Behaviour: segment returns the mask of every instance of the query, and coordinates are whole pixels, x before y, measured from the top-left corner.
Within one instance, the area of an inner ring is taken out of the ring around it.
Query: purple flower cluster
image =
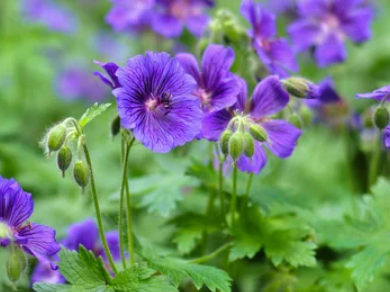
[[[299,52],[307,50],[314,47],[314,56],[319,66],[323,67],[342,62],[346,59],[347,55],[345,44],[347,37],[356,43],[362,43],[371,38],[371,32],[370,28],[373,17],[373,10],[365,4],[363,0],[303,0],[297,2],[300,18],[289,27],[289,33],[293,40],[295,49]]]
[[[179,37],[182,33],[185,26],[194,36],[198,37],[202,36],[209,22],[209,17],[204,11],[208,8],[213,7],[214,3],[210,0],[112,0],[113,6],[105,19],[115,30],[120,31],[127,30],[135,32],[145,29],[151,29],[155,32],[167,38],[172,38]]]
[[[78,250],[80,245],[82,245],[88,250],[92,251],[96,257],[102,256],[104,262],[107,263],[107,259],[102,246],[99,242],[99,233],[95,222],[91,219],[84,220],[85,221],[71,225],[68,229],[66,238],[60,242],[62,246],[69,250]],[[65,278],[61,275],[60,271],[51,269],[49,264],[43,262],[38,264],[35,269],[32,276],[32,283],[41,282],[57,284],[65,283],[66,282]],[[107,232],[106,236],[109,247],[115,261],[120,261],[119,234],[117,231]],[[54,256],[52,260],[59,261],[58,256]]]
[[[31,194],[25,192],[15,180],[11,179],[5,179],[0,176],[0,222],[8,229],[9,237],[5,238],[0,238],[0,246],[5,247],[14,244],[22,248],[25,252],[34,256],[41,262],[45,263],[49,263],[49,258],[55,255],[60,250],[60,246],[56,242],[55,236],[56,234],[55,230],[49,227],[40,224],[30,223],[27,221],[32,214],[34,209],[34,205]]]
[[[253,46],[257,54],[262,62],[271,74],[275,74],[281,77],[285,77],[289,75],[288,71],[298,72],[299,68],[294,53],[285,39],[275,37],[276,33],[276,17],[262,8],[260,3],[256,3],[252,0],[243,0],[241,8],[241,12],[243,15],[252,26],[248,33],[252,39]]]
[[[39,23],[45,26],[50,30],[64,33],[68,33],[73,32],[76,28],[76,21],[74,15],[67,9],[59,5],[53,1],[43,0],[27,0],[23,2],[22,10],[25,16],[29,21]]]

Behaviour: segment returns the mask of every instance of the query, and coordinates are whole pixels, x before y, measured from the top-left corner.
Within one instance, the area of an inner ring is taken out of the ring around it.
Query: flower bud
[[[243,134],[239,132],[235,132],[231,137],[229,141],[229,153],[233,159],[235,161],[243,154],[245,145],[244,135]]]
[[[253,138],[249,133],[245,133],[243,134],[244,140],[245,141],[244,144],[245,144],[244,149],[244,153],[248,158],[252,158],[253,154],[254,156],[255,144]]]
[[[120,117],[118,116],[116,116],[111,123],[111,129],[110,127],[112,137],[114,137],[118,134],[119,134],[121,128],[121,124]]]
[[[66,137],[66,129],[64,125],[61,124],[54,127],[49,131],[48,136],[47,142],[47,146],[50,152],[55,152],[59,150],[63,145],[65,141]]]
[[[266,142],[268,138],[268,136],[264,128],[260,126],[255,124],[251,124],[249,128],[250,135],[256,140],[260,142]]]
[[[6,265],[6,269],[9,280],[14,283],[18,281],[21,277],[27,266],[27,262],[25,254],[18,248],[13,249],[15,250],[11,250],[11,252],[7,261]]]
[[[66,145],[64,145],[59,151],[57,154],[57,164],[59,168],[62,172],[62,176],[65,177],[65,172],[69,167],[72,161],[72,152],[70,148]]]
[[[302,123],[301,119],[298,115],[294,113],[295,114],[290,115],[288,119],[288,122],[293,125],[299,129],[302,129]]]
[[[386,108],[382,107],[380,107],[375,111],[374,118],[374,122],[375,126],[379,129],[384,129],[389,123],[389,114]]]
[[[308,80],[305,79],[300,77],[291,77],[281,81],[284,86],[286,90],[289,94],[298,98],[300,98],[315,99],[320,97],[320,91],[319,87]]]
[[[313,116],[312,112],[308,107],[302,106],[300,110],[299,111],[299,115],[301,118],[302,123],[303,121],[303,126],[306,127],[310,126],[312,124]]]
[[[220,138],[220,143],[222,152],[226,157],[229,153],[229,141],[233,134],[230,130],[227,130],[223,132]]]
[[[73,171],[73,175],[76,182],[82,189],[84,193],[84,191],[85,187],[88,185],[90,178],[91,175],[90,170],[87,164],[81,160],[78,160],[74,165]]]

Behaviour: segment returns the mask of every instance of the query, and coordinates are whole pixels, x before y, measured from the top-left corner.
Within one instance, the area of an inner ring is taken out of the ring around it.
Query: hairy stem
[[[224,181],[223,172],[223,162],[224,161],[220,160],[219,165],[219,172],[218,189],[220,204],[220,206],[222,218],[225,218],[225,206],[224,202],[223,185],[223,179]]]
[[[125,197],[124,186],[123,184],[124,180],[122,176],[122,181],[120,193],[120,197],[119,216],[118,225],[119,231],[120,251],[123,268],[126,269],[127,267],[125,255],[124,250],[124,241],[122,231],[123,231],[123,227],[124,207],[124,195]],[[124,152],[125,144],[125,139],[126,138],[122,137],[121,144],[121,155],[122,167],[124,170],[125,162],[124,156],[125,154],[125,150]],[[123,171],[122,174],[123,176]]]
[[[101,212],[99,203],[99,199],[97,193],[96,188],[93,171],[92,164],[88,148],[86,144],[85,143],[83,147],[84,151],[85,157],[91,173],[91,186],[93,199],[95,210],[100,237],[102,242],[103,246],[105,252],[110,265],[113,272],[117,275],[118,271],[116,267],[112,256],[106,239],[103,225]]]
[[[237,167],[235,163],[233,166],[233,186],[231,204],[231,225],[234,226],[235,217],[237,201]]]
[[[198,264],[201,263],[206,262],[214,258],[229,248],[230,248],[231,244],[232,243],[227,243],[219,248],[213,252],[207,255],[194,259],[188,261],[188,263],[194,264]]]

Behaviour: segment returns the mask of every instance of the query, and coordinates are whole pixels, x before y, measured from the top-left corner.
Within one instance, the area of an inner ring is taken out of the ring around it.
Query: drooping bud
[[[230,155],[233,159],[235,161],[243,154],[245,145],[245,141],[243,133],[237,132],[235,132],[231,137],[229,141],[229,153]]]
[[[81,160],[78,160],[74,165],[73,171],[73,175],[76,182],[82,189],[84,192],[85,187],[88,185],[90,178],[91,175],[90,170],[87,164]]]
[[[55,152],[59,150],[64,144],[66,137],[66,129],[64,125],[60,124],[51,129],[48,134],[47,143],[47,148],[48,148],[50,152]]]
[[[57,164],[59,168],[62,172],[62,176],[65,177],[65,172],[69,167],[72,161],[72,152],[70,148],[66,145],[64,145],[59,151],[57,154]]]
[[[249,127],[249,131],[251,136],[256,140],[260,142],[266,142],[268,138],[267,132],[266,132],[264,128],[260,126],[255,124],[251,124]]]
[[[223,132],[220,138],[220,142],[222,154],[223,153],[226,157],[229,153],[229,141],[233,134],[230,130],[227,130]]]
[[[374,122],[375,126],[379,129],[384,129],[389,123],[389,114],[386,108],[381,106],[382,107],[378,107],[374,115]]]
[[[6,269],[8,277],[11,282],[16,283],[21,277],[24,271],[26,270],[27,266],[27,260],[25,255],[22,250],[18,249],[20,248],[13,247],[7,261],[6,265]]]
[[[281,81],[284,86],[286,90],[289,94],[298,98],[315,99],[320,97],[320,91],[319,86],[318,86],[306,79],[299,77],[291,77]]]
[[[254,156],[255,145],[253,137],[248,133],[244,133],[243,135],[244,139],[245,142],[243,143],[245,144],[244,149],[244,153],[248,158],[252,158],[253,154]]]
[[[301,119],[298,115],[294,113],[295,114],[290,115],[288,119],[288,122],[293,125],[299,129],[302,129],[302,123]]]
[[[118,134],[119,134],[121,127],[121,123],[119,115],[117,116],[113,119],[111,123],[111,127],[110,129],[112,137],[114,137]]]

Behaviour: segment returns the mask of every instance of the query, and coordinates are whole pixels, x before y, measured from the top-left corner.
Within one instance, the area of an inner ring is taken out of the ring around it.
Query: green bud
[[[57,154],[57,164],[59,168],[62,172],[62,176],[65,177],[65,172],[69,167],[72,161],[72,152],[70,148],[66,145],[64,145],[59,151]]]
[[[14,248],[16,249],[12,250],[7,261],[6,265],[6,269],[9,280],[14,283],[18,281],[27,267],[27,261],[24,253],[18,248]]]
[[[312,84],[311,82],[303,78],[297,77],[291,77],[281,81],[284,86],[286,90],[289,94],[298,98],[307,98],[309,93],[310,93],[311,89],[310,85]]]
[[[243,154],[245,145],[245,139],[243,134],[239,132],[235,132],[231,137],[229,141],[229,153],[235,162],[242,154]]]
[[[73,175],[76,182],[82,189],[84,193],[84,190],[87,185],[88,185],[90,178],[91,175],[90,170],[87,164],[84,162],[80,160],[78,160],[74,165],[73,171]]]
[[[298,115],[294,113],[295,114],[290,115],[288,119],[288,122],[296,127],[300,129],[302,129],[302,123],[301,119]]]
[[[247,158],[252,158],[252,157],[254,154],[255,144],[252,136],[248,133],[244,133],[243,135],[245,143],[244,152],[245,156],[249,157]]]
[[[54,127],[49,131],[48,136],[47,142],[47,146],[50,152],[55,152],[59,150],[63,145],[65,141],[66,137],[66,129],[64,125],[61,124]]]
[[[303,123],[303,126],[307,127],[312,124],[313,116],[312,112],[311,111],[308,107],[302,106],[300,110],[299,111],[299,116],[300,116]]]
[[[116,116],[113,120],[111,124],[111,133],[112,137],[114,137],[118,134],[119,134],[121,127],[120,117],[118,116]]]
[[[384,129],[389,123],[389,114],[386,108],[382,107],[380,107],[375,111],[374,118],[374,122],[375,126],[379,129]]]
[[[251,124],[249,128],[249,131],[252,137],[256,140],[260,142],[266,142],[268,138],[268,136],[266,132],[263,127],[260,126],[255,124]]]
[[[230,130],[227,130],[223,132],[220,138],[220,143],[222,152],[226,157],[229,153],[229,141],[233,134]]]

